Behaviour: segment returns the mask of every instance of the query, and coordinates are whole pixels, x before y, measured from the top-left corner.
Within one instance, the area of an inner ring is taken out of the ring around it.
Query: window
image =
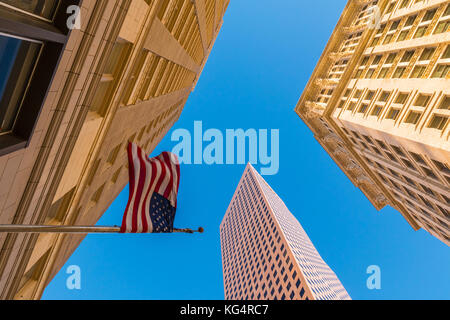
[[[418,60],[417,64],[414,68],[410,76],[410,78],[420,78],[424,75],[427,68],[428,64],[434,53],[436,49],[434,48],[425,48],[422,52]]]
[[[0,75],[0,134],[12,131],[12,128],[22,103],[22,99],[27,89],[28,84],[37,61],[42,47],[42,43],[33,41],[24,40],[11,36],[0,35],[0,48],[2,49],[0,53],[0,68],[2,71]]]
[[[368,108],[368,104],[362,104],[358,112],[360,113],[364,113],[366,112]]]
[[[405,30],[401,31],[397,39],[398,42],[401,41],[405,40],[409,32],[409,30]]]
[[[442,174],[450,175],[450,171],[449,167],[445,164],[441,162],[436,160],[432,160],[432,161]]]
[[[434,34],[437,34],[447,32],[450,26],[450,21],[448,18],[448,17],[450,14],[450,5],[448,5],[439,22],[438,23],[434,32]]]
[[[398,55],[395,53],[391,53],[386,60],[385,64],[392,64],[394,62],[395,58]]]
[[[353,52],[356,46],[358,45],[360,37],[361,37],[362,33],[363,32],[359,32],[354,34],[349,35],[347,39],[343,42],[341,50],[343,52]]]
[[[365,56],[362,61],[360,65],[360,66],[364,66],[368,63],[369,59],[369,56]]]
[[[164,17],[169,6],[169,2],[171,1],[164,1],[162,5],[160,7],[158,13],[157,11],[157,16],[159,20],[162,20],[163,16]]]
[[[66,13],[64,6],[58,6],[59,1],[54,0],[42,1],[9,1],[1,0],[0,5],[0,140],[0,155],[8,154],[25,147],[29,144],[56,67],[69,33],[65,20]],[[73,0],[73,4],[79,3]]]
[[[407,117],[405,121],[406,123],[413,124],[417,124],[421,116],[421,112],[411,111]]]
[[[439,130],[443,130],[445,127],[448,121],[448,117],[439,115],[434,115],[429,125],[430,128],[438,129]]]
[[[54,15],[58,5],[59,1],[55,0],[36,1],[26,0],[28,1],[20,0],[22,1],[14,0],[1,0],[0,5],[2,6],[11,8],[20,12],[25,12],[47,20],[51,21]]]
[[[414,106],[425,107],[426,107],[431,99],[431,96],[422,94],[419,94],[419,95],[414,104]]]
[[[90,109],[90,111],[95,113],[103,117],[106,113],[114,89],[116,85],[128,56],[130,52],[130,45],[126,42],[121,40],[116,42],[115,42],[106,64],[101,78],[100,83],[92,102]]]
[[[428,27],[426,26],[422,26],[418,28],[414,36],[414,38],[419,38],[424,36],[426,31]]]
[[[135,63],[133,69],[129,78],[127,81],[127,85],[122,101],[123,105],[134,104],[137,99],[136,95],[135,88],[138,82],[139,76],[142,71],[148,55],[149,51],[142,49],[140,52],[136,62]]]
[[[445,78],[447,75],[450,68],[450,65],[438,64],[435,69],[431,77],[434,78]]]
[[[351,91],[351,89],[347,89],[344,94],[343,97],[348,97]]]
[[[350,111],[353,111],[356,105],[356,103],[355,102],[351,102],[349,105],[348,109],[346,110]]]
[[[438,109],[443,110],[450,110],[450,96],[445,96],[442,100],[440,104],[439,105]]]
[[[393,78],[401,78],[405,72],[406,71],[406,67],[398,67],[395,71],[393,75]]]
[[[384,25],[381,25],[375,36],[370,45],[372,47],[377,45],[380,40],[385,28],[386,28],[386,24],[382,24]]]
[[[435,9],[431,10],[427,11],[427,12],[422,20],[422,22],[429,21],[431,21],[433,18],[437,10],[438,9]]]
[[[400,5],[399,8],[400,9],[407,7],[410,1],[411,0],[403,0]]]
[[[415,15],[416,16],[412,16],[408,17],[408,18],[405,24],[406,27],[412,26],[417,16]]]
[[[443,33],[448,31],[450,25],[450,21],[448,19],[447,21],[443,21],[439,22],[434,32],[434,34],[438,34]]]
[[[383,44],[387,44],[390,43],[397,29],[400,22],[400,20],[396,20],[398,21],[393,22],[387,34],[383,43]]]
[[[406,93],[399,93],[395,101],[396,104],[404,104],[407,100],[409,95]]]
[[[300,292],[301,299],[302,297],[303,299],[303,297],[305,293],[305,291],[303,287]],[[307,300],[309,299],[307,298],[306,298]]]
[[[388,99],[390,95],[390,92],[384,91],[383,91],[379,99],[379,101],[383,102],[387,102]]]
[[[383,67],[380,71],[379,76],[378,74],[378,79],[382,79],[386,78],[388,72],[390,68],[388,67]]]
[[[385,150],[387,151],[389,150],[387,146],[384,142],[380,140],[376,140],[380,147]]]
[[[394,63],[396,56],[397,58],[397,53],[390,53],[386,59],[380,72],[378,75],[378,79],[382,79],[386,78],[387,74],[392,66],[393,62]]]
[[[396,120],[400,112],[400,110],[399,109],[391,108],[388,113],[387,118],[388,119],[392,120]]]
[[[371,115],[375,116],[379,116],[380,115],[383,108],[380,106],[376,106],[373,110],[371,114]]]
[[[368,91],[368,93],[366,95],[365,100],[372,100],[373,97],[375,93],[375,91]]]
[[[409,51],[405,52],[401,60],[401,62],[409,62],[413,56],[415,51],[413,50],[411,51]]]
[[[423,157],[420,155],[416,153],[412,152],[410,152],[411,155],[415,161],[421,164],[426,164],[426,163]]]
[[[373,59],[372,65],[378,65],[382,57],[381,55],[377,55],[376,57],[375,55],[374,61]]]
[[[433,78],[445,78],[447,75],[450,68],[450,66],[448,63],[448,59],[450,59],[450,46],[447,46],[441,58],[439,59],[435,69],[431,76]]]
[[[143,78],[143,83],[141,87],[141,90],[139,94],[139,99],[143,101],[147,100],[149,98],[150,94],[149,90],[152,89],[150,85],[152,80],[153,79],[162,58],[158,56],[152,54],[150,58],[149,59],[148,68],[144,77]]]
[[[434,9],[427,11],[422,20],[414,36],[414,38],[418,38],[423,37],[426,33],[437,10],[438,9]]]
[[[426,67],[424,66],[415,66],[411,74],[410,78],[421,78],[424,74],[426,70]]]
[[[407,37],[415,21],[417,16],[415,14],[414,16],[410,16],[405,23],[405,24],[397,39],[397,42],[402,41],[404,41]]]
[[[400,147],[393,145],[391,145],[392,148],[396,153],[397,154],[402,157],[403,157],[407,156],[405,154]]]
[[[434,53],[436,49],[434,48],[425,48],[422,53],[419,59],[419,61],[429,61]]]
[[[447,46],[447,47],[441,59],[450,59],[450,46]]]
[[[371,64],[369,69],[366,74],[365,78],[372,78],[377,67],[382,57],[381,55],[376,55],[378,56],[375,56]]]

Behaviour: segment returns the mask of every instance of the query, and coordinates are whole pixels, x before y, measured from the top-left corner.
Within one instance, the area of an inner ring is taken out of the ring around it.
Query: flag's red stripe
[[[175,207],[177,199],[176,199],[180,183],[180,167],[178,162],[172,163],[171,153],[165,152],[155,158],[149,159],[142,149],[131,143],[128,144],[128,155],[130,183],[129,199],[127,205],[121,228],[121,232],[129,232],[134,233],[141,232],[145,233],[150,232],[151,218],[146,216],[146,209],[148,209],[150,214],[151,208],[146,208],[146,204],[154,192],[158,193],[171,201],[175,201]],[[134,148],[136,148],[136,155],[133,155]],[[157,168],[159,164],[162,168]],[[131,221],[131,225],[126,224]],[[163,191],[163,182],[165,186]],[[141,229],[138,228],[141,223]],[[147,189],[145,187],[148,182]],[[143,200],[140,206],[141,200]]]
[[[164,151],[163,156],[164,161],[168,167],[170,172],[169,177],[170,175],[170,179],[168,185],[167,185],[163,195],[166,199],[168,198],[173,188],[173,172],[171,162],[171,160],[166,151],[165,153]]]
[[[148,189],[144,189],[148,178],[151,177],[152,172],[148,172],[147,167],[147,162],[145,158],[145,153],[140,147],[139,149],[138,158],[139,158],[141,165],[145,168],[146,172],[143,183],[143,189],[141,194],[141,198],[144,197],[144,201],[145,199],[145,193],[146,195]],[[140,207],[139,208],[140,200],[142,199],[140,199],[138,203],[138,223],[140,220],[142,228],[140,232],[145,232],[146,227],[147,223],[145,214],[142,210],[142,206]]]
[[[149,174],[150,177],[148,177],[150,180],[147,191],[146,192],[143,203],[141,208],[140,208],[143,221],[143,232],[146,233],[150,230],[149,229],[148,227],[150,222],[152,221],[147,221],[146,212],[146,208],[145,208],[151,189],[152,191],[152,187],[156,174],[157,174],[156,170],[156,166],[154,162],[155,161],[150,161],[146,160],[146,162],[149,162],[151,166],[151,171]]]
[[[175,207],[177,207],[177,196],[179,188],[180,182],[180,166],[178,160],[179,159],[176,159],[175,168],[176,166],[177,183],[176,189],[175,202]],[[173,156],[176,157],[176,155]]]
[[[131,200],[132,202],[134,188],[135,184],[134,165],[132,153],[132,143],[129,143],[127,148],[129,165],[129,175],[130,179],[129,192],[129,198],[123,219],[121,229],[121,233],[125,233],[127,230],[127,223],[128,211],[131,205]]]
[[[157,183],[156,187],[155,188],[155,192],[156,192],[161,195],[162,195],[162,190],[160,190],[162,184],[167,174],[166,169],[166,168],[163,161],[161,161],[160,157],[157,157],[157,160],[160,161],[161,165],[161,167],[162,171]]]
[[[142,151],[138,146],[137,151],[137,161],[138,159],[140,165],[139,176],[138,186],[136,194],[135,199],[133,210],[132,223],[132,232],[135,233],[138,231],[138,218],[141,218],[142,214],[139,214],[139,203],[142,195],[145,182],[146,173],[146,169],[145,164],[142,159],[142,155],[141,157],[140,155]]]

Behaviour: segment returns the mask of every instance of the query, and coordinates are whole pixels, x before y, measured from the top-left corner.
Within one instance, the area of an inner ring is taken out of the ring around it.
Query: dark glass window
[[[23,11],[36,15],[49,20],[52,20],[58,5],[59,1],[57,0],[1,0],[0,3],[2,5],[15,8],[16,10]]]
[[[69,34],[66,22],[69,15],[66,11],[68,6],[79,4],[79,0],[65,0],[65,6],[59,6],[57,0],[16,0],[10,1],[0,0],[0,155],[7,154],[28,146],[31,140],[39,115]]]
[[[4,35],[0,35],[0,70],[3,70],[0,74],[0,134],[6,133],[11,131],[16,118],[22,103],[23,97],[26,91],[42,46],[42,44],[38,42],[26,40]]]

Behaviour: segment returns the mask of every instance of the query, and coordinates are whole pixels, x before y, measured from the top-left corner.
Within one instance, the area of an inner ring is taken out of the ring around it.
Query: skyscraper
[[[128,141],[136,142],[150,154],[180,115],[191,91],[195,88],[222,25],[222,19],[230,0],[70,0],[20,1],[0,0],[0,178],[0,224],[94,225],[128,182],[126,147]],[[0,234],[0,299],[39,299],[47,286],[85,236],[48,234],[36,235]]]
[[[448,0],[419,1],[413,0],[397,0],[360,1],[350,0],[347,5],[295,109],[298,114],[312,131],[318,141],[348,177],[367,197],[378,211],[387,205],[397,209],[415,230],[422,228],[450,246],[450,145],[449,141],[450,93],[450,4]]]
[[[333,300],[350,299],[349,295],[335,274],[323,260],[300,224],[277,195],[249,163],[245,170],[221,224],[220,229],[225,295],[225,299],[266,300]]]

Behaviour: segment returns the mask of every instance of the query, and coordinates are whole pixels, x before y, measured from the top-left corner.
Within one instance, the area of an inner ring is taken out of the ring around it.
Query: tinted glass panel
[[[0,34],[0,125],[0,134],[11,131],[18,113],[38,56],[42,45],[38,43],[28,41],[15,38]]]
[[[27,12],[40,16],[47,19],[52,19],[58,4],[59,0],[0,0],[0,3],[4,3],[8,5]]]

